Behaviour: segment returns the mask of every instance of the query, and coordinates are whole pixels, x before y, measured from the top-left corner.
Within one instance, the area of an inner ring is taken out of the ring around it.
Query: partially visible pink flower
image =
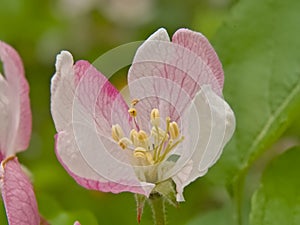
[[[134,58],[128,77],[128,84],[132,102],[128,105],[118,91],[105,77],[86,61],[78,61],[74,64],[72,55],[68,51],[63,51],[57,56],[56,67],[56,73],[52,79],[51,96],[51,110],[57,132],[56,139],[56,153],[59,160],[67,171],[78,183],[86,188],[107,192],[117,193],[127,191],[148,196],[154,192],[164,193],[162,183],[169,181],[176,183],[177,201],[183,201],[183,190],[189,183],[206,174],[207,170],[215,163],[220,156],[224,146],[232,136],[235,126],[235,118],[231,109],[222,96],[224,78],[222,66],[213,48],[202,34],[185,29],[179,29],[173,36],[171,42],[165,29],[159,29],[140,46]]]
[[[17,158],[15,154],[28,148],[31,132],[31,114],[29,98],[29,87],[24,75],[24,71],[21,59],[16,51],[8,45],[0,41],[0,58],[3,64],[4,73],[5,77],[0,74],[0,159],[1,163],[0,176],[0,184],[2,196],[6,210],[8,221],[10,225],[40,225],[40,219],[37,204],[31,183],[28,178],[22,170]]]

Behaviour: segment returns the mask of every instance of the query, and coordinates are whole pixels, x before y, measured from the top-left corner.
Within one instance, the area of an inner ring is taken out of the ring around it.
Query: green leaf
[[[75,221],[79,221],[80,223],[84,225],[85,224],[96,225],[98,224],[97,221],[93,215],[87,211],[86,211],[80,210],[82,211],[66,212],[62,212],[59,214],[54,218],[50,220],[50,224],[60,225],[64,225],[68,224],[72,225]]]
[[[300,224],[300,181],[299,176],[300,166],[299,162],[300,156],[300,147],[296,147],[286,152],[274,160],[272,162],[264,172],[259,189],[257,190],[252,199],[252,211],[250,217],[250,225],[280,225],[285,224],[292,225],[296,225]]]
[[[245,175],[247,170],[253,163],[282,133],[297,116],[297,106],[300,102],[300,31],[299,27],[300,19],[300,0],[268,0],[264,1],[258,0],[243,0],[236,4],[221,29],[217,32],[214,44],[223,64],[225,72],[225,84],[224,95],[234,110],[237,121],[237,125],[234,137],[225,149],[221,158],[209,175],[212,180],[219,183],[228,184],[235,182]]]
[[[223,208],[213,211],[209,212],[198,217],[190,221],[187,225],[225,225],[223,224],[229,225],[233,225],[234,223],[234,221],[232,217],[232,213],[230,209],[230,208],[225,207],[227,208]]]
[[[59,204],[59,203],[48,195],[47,194],[39,193],[38,198],[39,211],[43,218],[49,222],[51,224],[59,225],[74,224],[75,221],[79,221],[82,224],[98,225],[96,217],[92,214],[92,213],[87,210],[79,210],[65,211]]]
[[[0,224],[2,225],[6,225],[8,224],[7,220],[6,213],[4,205],[4,203],[1,198],[0,196]]]

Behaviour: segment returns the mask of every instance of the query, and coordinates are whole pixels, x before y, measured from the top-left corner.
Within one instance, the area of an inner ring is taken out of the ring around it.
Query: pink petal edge
[[[0,59],[2,60],[6,78],[8,85],[8,90],[7,97],[9,101],[9,106],[10,120],[8,126],[9,131],[8,135],[9,139],[7,144],[6,149],[2,149],[5,156],[13,155],[18,152],[24,150],[28,147],[30,139],[32,122],[30,105],[29,94],[29,86],[24,74],[24,70],[21,58],[18,54],[12,47],[1,41],[0,42]],[[0,134],[2,136],[4,134]]]
[[[118,90],[109,82],[107,78],[94,68],[89,62],[82,60],[77,61],[73,66],[73,59],[72,54],[66,51],[62,51],[57,57],[56,66],[56,74],[53,76],[51,84],[51,111],[56,128],[58,132],[63,130],[71,123],[73,118],[77,119],[75,112],[80,108],[82,117],[81,119],[86,122],[88,117],[95,126],[96,124],[99,134],[105,136],[111,136],[111,128],[112,124],[119,123],[128,133],[131,128],[130,119],[127,111],[128,107]]]
[[[129,192],[141,194],[148,196],[153,188],[154,188],[154,184],[151,188],[149,185],[145,183],[145,189],[141,186],[131,186],[109,181],[100,181],[82,177],[76,174],[70,169],[68,165],[66,165],[62,158],[61,158],[57,148],[58,134],[56,134],[55,137],[55,150],[58,160],[71,177],[75,180],[78,184],[87,189],[100,191],[103,192],[111,192],[116,194],[122,192]],[[105,180],[104,178],[101,179]]]
[[[173,35],[172,40],[173,43],[176,43],[192,51],[198,55],[209,66],[213,73],[213,74],[218,82],[220,87],[221,92],[222,91],[224,82],[224,74],[223,70],[222,65],[214,49],[205,36],[198,32],[192,31],[188,29],[182,28],[176,31]]]
[[[40,225],[40,217],[38,212],[38,208],[34,192],[31,183],[27,177],[22,170],[17,158],[16,157],[5,160],[1,164],[1,183],[2,195],[4,203],[6,210],[8,220],[10,225]]]

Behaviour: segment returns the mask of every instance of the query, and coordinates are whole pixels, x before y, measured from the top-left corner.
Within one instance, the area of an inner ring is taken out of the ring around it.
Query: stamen
[[[141,147],[137,147],[137,149],[136,147],[133,154],[135,158],[146,159],[146,149],[145,149]]]
[[[156,108],[155,108],[151,111],[150,118],[151,124],[154,126],[158,126],[156,127],[160,126],[160,114],[158,109]]]
[[[130,132],[130,139],[134,145],[137,145],[138,143],[138,132],[134,129],[133,128]]]
[[[172,139],[174,140],[178,138],[180,133],[179,131],[178,124],[175,122],[171,122],[169,126],[169,130],[171,138]]]
[[[159,127],[158,126],[156,130],[156,127],[152,127],[151,131],[151,135],[155,136],[155,137],[159,136],[162,137],[166,134],[167,134],[164,130]]]
[[[183,141],[184,137],[180,135],[180,130],[178,125],[175,121],[171,121],[170,117],[166,117],[166,125],[164,130],[160,126],[160,111],[156,108],[152,109],[150,115],[150,123],[153,124],[149,135],[144,130],[140,130],[137,121],[137,111],[134,107],[139,101],[138,99],[134,99],[131,104],[131,107],[128,111],[134,122],[133,127],[136,128],[131,130],[129,138],[124,137],[124,133],[122,129],[119,124],[112,125],[112,137],[118,144],[122,149],[126,149],[133,150],[133,157],[137,159],[137,164],[145,166],[148,165],[153,165],[162,162],[177,145]]]
[[[166,117],[166,133],[170,132],[169,131],[170,121],[171,121],[170,117]]]
[[[146,152],[146,158],[148,162],[152,165],[156,162],[155,161],[154,162],[153,157],[151,153],[150,152]]]
[[[138,137],[137,135],[139,142],[139,144],[138,145],[143,147],[147,149],[149,148],[148,143],[149,145],[149,140],[148,136],[146,132],[142,130],[141,129],[138,133]]]
[[[147,165],[151,164],[152,166],[154,163],[154,161],[151,153],[145,149],[141,147],[136,147],[138,148],[135,148],[133,155],[136,159],[139,159],[144,161],[145,162],[141,164]]]
[[[170,153],[172,149],[173,149],[180,143],[184,140],[184,136],[183,136],[173,144],[173,142],[171,139],[170,141],[167,147],[166,147],[165,151],[161,157],[160,156],[159,161],[162,161],[167,155],[168,154]]]
[[[124,138],[124,134],[122,129],[120,125],[118,124],[114,125],[112,127],[112,137],[117,143],[123,136]]]
[[[133,99],[131,103],[131,106],[134,107],[139,101],[139,99]]]
[[[147,133],[145,131],[141,130],[138,132],[138,139],[141,141],[147,140],[148,138]]]
[[[131,139],[130,141],[128,138],[124,137],[120,139],[118,143],[119,145],[122,149],[126,149],[128,145],[132,145]]]
[[[137,115],[137,110],[134,108],[130,108],[128,111],[131,117],[135,118]]]

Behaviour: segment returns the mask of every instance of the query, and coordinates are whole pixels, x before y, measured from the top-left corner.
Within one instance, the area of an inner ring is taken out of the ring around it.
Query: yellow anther
[[[136,147],[133,154],[135,158],[142,159],[146,159],[146,151],[147,153],[146,149],[145,149],[141,147],[137,147],[137,149]]]
[[[134,129],[132,129],[130,133],[130,140],[134,143],[132,144],[137,145],[138,141],[138,132]]]
[[[142,141],[148,140],[148,136],[146,132],[142,130],[141,129],[138,133],[138,138],[141,142]]]
[[[142,130],[141,129],[138,133],[137,139],[138,138],[137,146],[140,146],[145,148],[148,149],[149,140],[148,136],[146,132]]]
[[[132,145],[132,143],[128,138],[124,137],[120,139],[118,143],[119,145],[122,149],[126,149],[128,145]]]
[[[115,124],[117,125],[113,125],[112,128],[112,137],[117,143],[123,136],[124,138],[124,134],[122,129],[119,124]]]
[[[139,101],[139,99],[133,99],[131,103],[132,106],[135,106]]]
[[[128,111],[131,117],[136,117],[137,115],[137,110],[134,108],[130,108]]]
[[[154,163],[153,157],[151,153],[144,148],[140,147],[136,147],[138,148],[135,148],[133,155],[136,159],[143,160],[143,163],[141,164],[148,165],[153,165]]]
[[[171,121],[170,117],[166,117],[166,131],[168,134],[169,130],[169,126]]]
[[[126,149],[127,145],[123,142],[119,141],[119,145],[122,149]]]
[[[151,124],[154,126],[159,126],[160,124],[160,114],[158,109],[156,108],[152,109],[152,110],[150,114],[150,116]]]
[[[179,128],[177,123],[175,122],[171,122],[169,125],[169,130],[171,138],[172,139],[174,140],[178,138],[180,134]]]

